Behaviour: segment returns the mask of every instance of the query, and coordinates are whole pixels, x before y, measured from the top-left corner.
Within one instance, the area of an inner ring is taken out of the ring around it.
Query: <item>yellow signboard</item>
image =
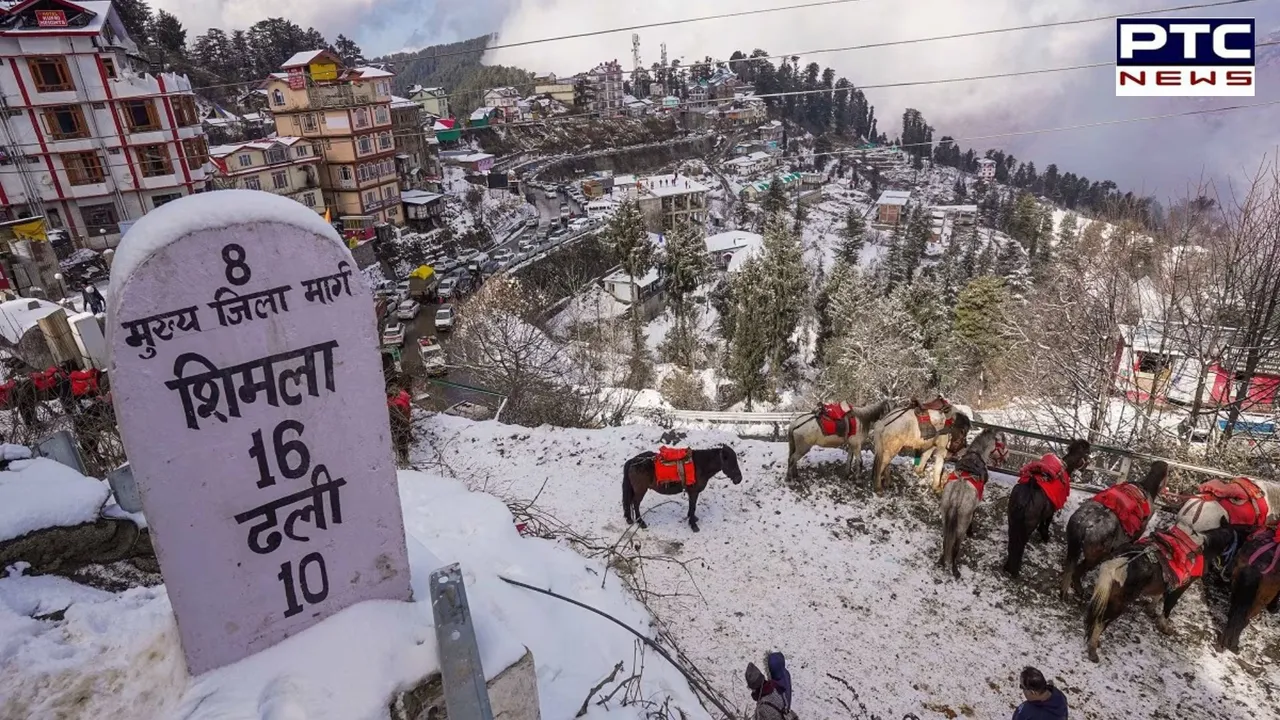
[[[319,81],[336,80],[338,76],[338,67],[336,63],[312,63],[309,68],[312,81]]]
[[[43,219],[36,219],[29,222],[11,226],[11,229],[17,239],[21,240],[38,241],[47,241],[47,237]]]

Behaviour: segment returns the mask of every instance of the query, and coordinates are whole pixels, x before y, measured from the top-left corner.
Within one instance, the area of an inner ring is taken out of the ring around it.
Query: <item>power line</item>
[[[1061,132],[1159,120],[1253,109],[1280,104],[1280,100],[1268,101],[1153,115],[1098,121],[1074,125],[997,133],[952,139],[953,143],[968,142]],[[927,142],[920,143],[888,144],[874,147],[813,153],[812,156],[848,155],[886,149],[900,149],[912,147],[931,146],[937,143]],[[129,167],[128,163],[104,163],[101,167]],[[0,169],[0,174],[17,174],[25,171],[12,169]],[[180,158],[198,158],[202,156],[179,154]],[[48,172],[46,168],[29,171],[37,173]],[[545,120],[526,124],[533,125],[546,124]],[[262,140],[245,142],[270,142],[270,137]],[[264,166],[259,170],[269,170],[273,166]],[[133,189],[124,189],[123,192],[133,192]],[[358,159],[352,164],[361,164]],[[518,126],[521,124],[511,124],[507,126]],[[471,128],[477,130],[491,128]],[[583,116],[572,116],[577,119]]]

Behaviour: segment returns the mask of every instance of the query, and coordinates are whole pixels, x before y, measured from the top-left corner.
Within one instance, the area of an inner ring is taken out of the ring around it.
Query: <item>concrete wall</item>
[[[491,709],[495,720],[541,720],[538,694],[536,669],[532,652],[526,651],[525,655],[514,664],[501,672],[487,683]],[[441,675],[435,674],[425,679],[415,688],[396,697],[390,705],[390,717],[394,720],[448,720]]]

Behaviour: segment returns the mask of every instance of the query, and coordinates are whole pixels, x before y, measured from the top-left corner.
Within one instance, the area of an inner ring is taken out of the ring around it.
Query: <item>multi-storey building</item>
[[[207,144],[190,82],[184,75],[148,72],[115,9],[109,1],[26,0],[0,10],[0,184],[0,220],[43,215],[49,227],[65,229],[80,245],[99,248],[112,247],[119,242],[121,222],[133,220],[171,200],[206,189]]]
[[[977,159],[978,167],[977,175],[980,180],[986,182],[994,182],[996,175],[996,162],[989,158],[981,158]]]
[[[395,159],[402,190],[422,189],[427,178],[439,176],[437,153],[438,142],[432,144],[435,134],[430,125],[424,124],[424,115],[419,105],[405,98],[393,96],[391,105],[393,138],[397,153]]]
[[[602,63],[585,74],[584,79],[589,88],[588,110],[605,115],[613,115],[621,112],[624,89],[623,71],[617,60]]]
[[[213,147],[209,150],[214,169],[214,185],[219,189],[236,188],[265,191],[289,197],[322,214],[325,209],[320,184],[320,154],[311,140],[295,137],[278,137],[267,139]]]
[[[369,67],[346,68],[336,55],[326,50],[299,52],[282,64],[281,72],[271,74],[264,84],[279,136],[301,137],[315,141],[321,149],[323,162],[320,181],[326,205],[335,217],[342,218],[347,228],[363,230],[370,237],[372,227],[382,222],[401,225],[400,192],[395,160],[396,151],[391,110],[391,71]]]
[[[445,118],[450,117],[449,97],[445,90],[439,87],[427,88],[414,84],[408,91],[408,99],[420,105],[425,112],[435,118]]]

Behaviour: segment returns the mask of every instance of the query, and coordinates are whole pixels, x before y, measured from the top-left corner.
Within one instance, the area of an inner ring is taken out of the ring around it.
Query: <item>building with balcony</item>
[[[296,137],[277,137],[262,140],[212,147],[209,152],[214,169],[214,186],[218,189],[236,188],[265,191],[289,197],[322,214],[325,209],[320,183],[320,154],[313,141]]]
[[[978,166],[977,176],[979,180],[989,183],[994,181],[996,176],[996,162],[989,158],[980,158],[977,160]]]
[[[657,233],[669,232],[681,220],[697,224],[705,223],[707,218],[707,187],[689,177],[676,174],[667,174],[639,178],[630,175],[614,176],[610,195],[613,200],[633,199],[637,202],[648,230]]]
[[[435,118],[446,118],[450,116],[449,97],[445,90],[439,87],[425,88],[419,85],[414,85],[408,89],[408,99],[420,105],[425,113]]]
[[[322,156],[320,180],[325,206],[348,227],[371,228],[381,223],[403,225],[391,103],[392,72],[377,67],[345,67],[339,57],[325,49],[298,53],[282,64],[280,72],[272,73],[263,83],[279,137],[301,137],[314,142]]]
[[[0,85],[4,107],[0,115],[0,220],[44,216],[48,227],[65,230],[79,246],[102,249],[119,243],[121,223],[138,219],[147,212],[174,199],[207,189],[207,145],[191,84],[185,76],[168,73],[151,74],[110,1],[25,0],[0,9]]]
[[[440,177],[437,154],[439,144],[430,125],[424,124],[425,118],[420,106],[406,98],[392,96],[391,104],[392,130],[396,152],[395,161],[402,191],[422,188],[426,177]]]
[[[624,82],[621,67],[617,60],[602,63],[583,75],[587,91],[587,110],[608,116],[619,114],[623,106]]]

